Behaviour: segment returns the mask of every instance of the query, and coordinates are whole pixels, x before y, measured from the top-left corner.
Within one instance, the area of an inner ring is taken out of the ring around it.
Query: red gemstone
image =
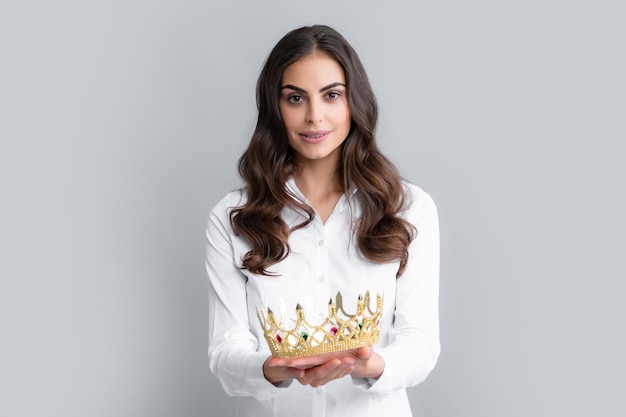
[[[280,335],[277,334],[276,336],[276,340],[280,343],[282,343],[282,339]]]
[[[337,327],[335,327],[333,326],[330,330],[331,335],[334,335],[332,336],[336,335],[337,331],[338,331]]]

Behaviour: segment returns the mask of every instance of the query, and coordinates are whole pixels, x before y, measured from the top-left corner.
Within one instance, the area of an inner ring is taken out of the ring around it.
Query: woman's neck
[[[317,212],[324,223],[332,212],[338,200],[344,192],[336,164],[332,166],[327,166],[321,161],[315,161],[316,163],[311,163],[303,164],[301,172],[294,177],[296,184],[307,200]]]

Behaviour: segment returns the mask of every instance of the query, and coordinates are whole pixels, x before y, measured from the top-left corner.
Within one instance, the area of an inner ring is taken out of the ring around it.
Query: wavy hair
[[[274,275],[267,271],[268,267],[286,258],[290,252],[288,238],[291,232],[308,225],[314,219],[315,211],[286,188],[286,181],[300,170],[288,141],[279,106],[280,90],[283,72],[290,65],[315,51],[324,52],[341,65],[345,74],[347,98],[351,116],[350,132],[342,145],[339,173],[344,192],[357,186],[362,204],[362,214],[354,227],[359,249],[366,258],[376,263],[401,262],[396,276],[403,274],[408,256],[408,248],[416,233],[415,227],[398,216],[406,204],[406,194],[396,167],[379,150],[375,141],[375,130],[378,113],[376,101],[365,70],[353,48],[338,32],[328,26],[316,25],[294,30],[285,35],[275,46],[268,57],[258,79],[256,90],[258,117],[256,127],[248,147],[239,160],[238,168],[247,190],[248,198],[245,204],[232,210],[230,218],[234,233],[246,237],[252,248],[242,259],[242,268],[261,275]],[[281,212],[286,206],[305,214],[305,220],[290,229],[282,218]]]

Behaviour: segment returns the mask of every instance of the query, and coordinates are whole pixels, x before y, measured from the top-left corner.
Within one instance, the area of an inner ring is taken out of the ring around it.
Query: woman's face
[[[351,123],[350,111],[348,106],[345,76],[342,67],[333,59],[323,52],[315,51],[314,52],[288,66],[282,75],[280,102],[280,110],[286,131],[289,144],[295,152],[295,156],[302,163],[324,160],[338,162],[341,145],[348,135]]]

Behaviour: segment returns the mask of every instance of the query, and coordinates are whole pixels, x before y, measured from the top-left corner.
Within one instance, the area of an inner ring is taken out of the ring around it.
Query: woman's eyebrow
[[[307,93],[307,91],[299,87],[289,84],[288,84],[281,87],[281,90],[286,89],[291,89],[298,92],[305,94]],[[335,87],[339,86],[346,87],[344,83],[339,82],[335,82],[333,83],[321,88],[319,91],[320,93]]]
[[[286,85],[281,87],[281,91],[284,89],[291,89],[298,92],[305,94],[306,94],[306,90],[303,89],[299,87],[289,84]]]
[[[319,90],[319,92],[323,92],[332,88],[339,86],[341,86],[345,88],[347,86],[343,83],[339,82],[335,82],[331,84],[327,86],[326,86]]]

